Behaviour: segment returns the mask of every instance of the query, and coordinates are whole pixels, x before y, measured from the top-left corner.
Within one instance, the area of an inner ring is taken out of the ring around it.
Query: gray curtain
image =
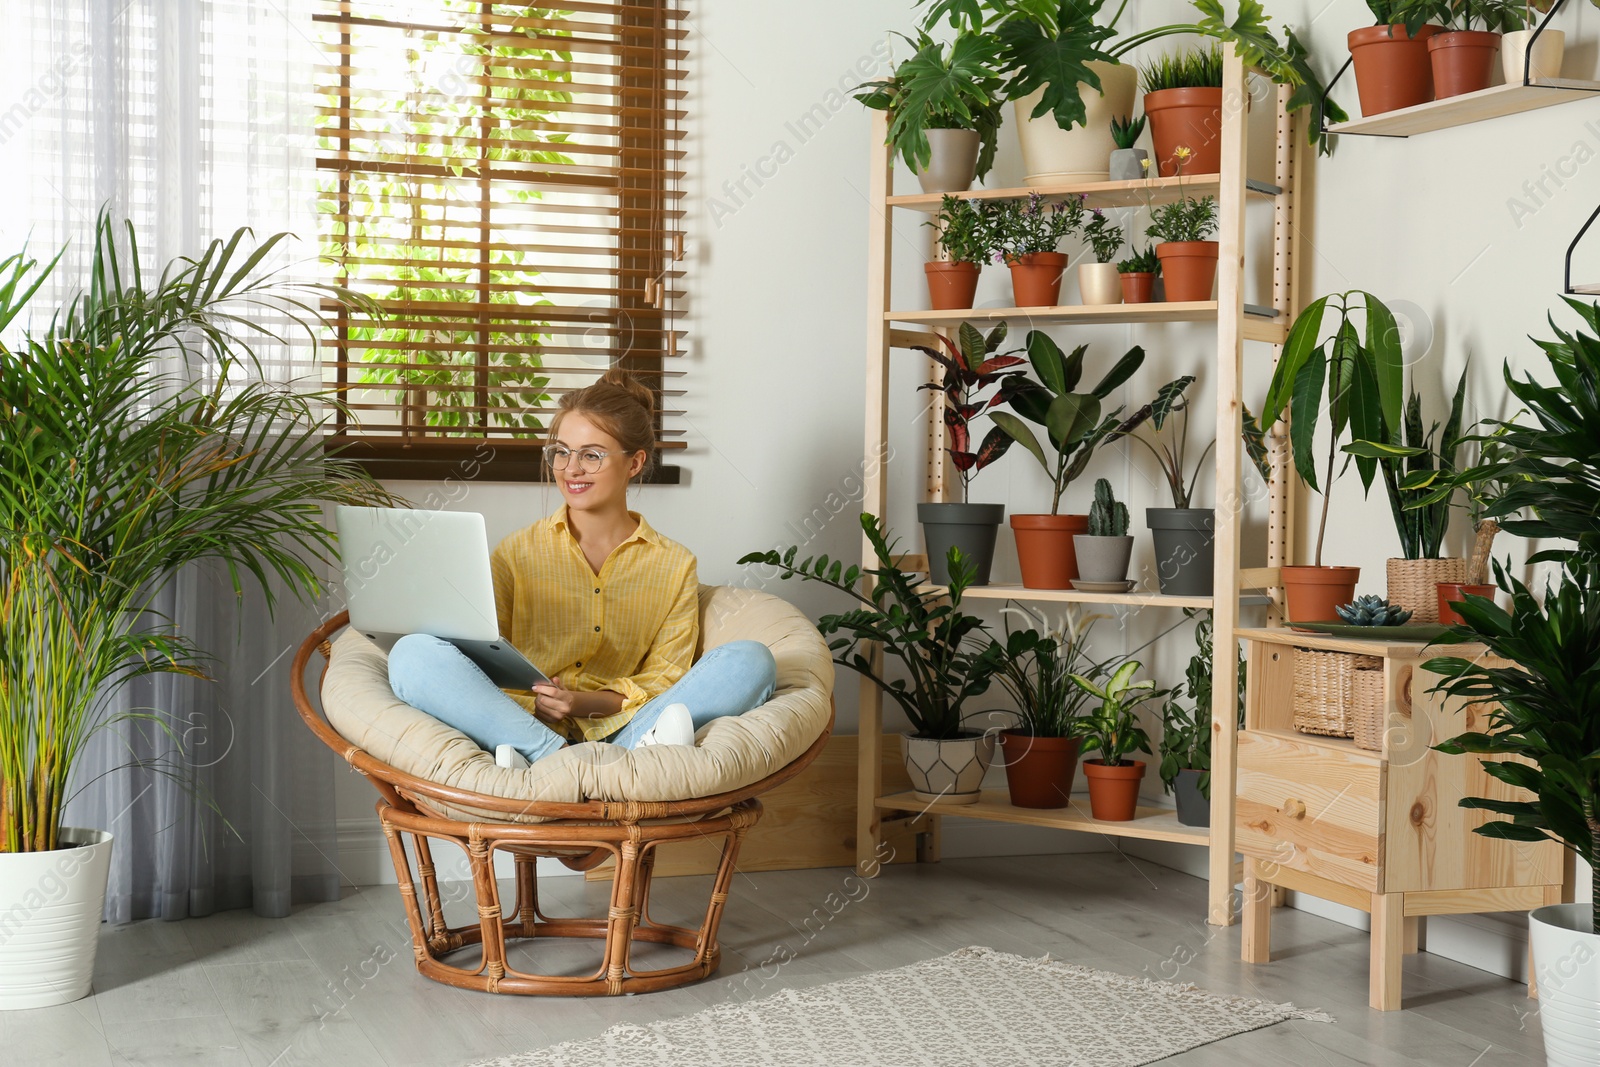
[[[146,269],[201,251],[209,240],[248,224],[260,235],[288,229],[303,237],[292,255],[306,261],[316,254],[315,173],[309,162],[315,29],[303,0],[9,0],[4,81],[18,90],[1,133],[7,165],[0,186],[11,210],[0,212],[0,233],[10,251],[24,242],[42,259],[66,246],[54,286],[35,299],[34,329],[82,281],[95,215],[104,206],[136,226]],[[200,640],[213,658],[210,682],[173,675],[146,679],[107,697],[106,713],[116,721],[96,738],[79,771],[66,817],[69,824],[108,829],[116,838],[106,917],[116,921],[155,916],[175,918],[246,905],[265,915],[286,915],[292,902],[336,896],[332,754],[317,744],[292,710],[286,676],[293,649],[318,620],[315,612],[281,599],[276,618],[269,618],[259,588],[236,601],[225,575],[197,567],[174,577],[153,611]],[[320,377],[308,345],[262,350],[263,374],[287,383]],[[143,708],[161,722],[118,717]]]

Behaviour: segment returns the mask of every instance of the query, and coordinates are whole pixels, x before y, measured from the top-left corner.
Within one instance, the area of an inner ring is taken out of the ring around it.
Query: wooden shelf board
[[[1600,295],[1600,284],[1574,286],[1571,290],[1571,295]]]
[[[1300,632],[1285,628],[1241,628],[1236,632],[1239,639],[1299,647],[1322,651],[1346,652],[1388,658],[1426,658],[1436,655],[1470,655],[1472,650],[1482,646],[1472,644],[1464,645],[1434,646],[1418,641],[1396,641],[1379,638],[1366,639]]]
[[[1074,797],[1068,807],[1060,809],[1031,809],[1010,805],[1006,792],[998,790],[983,790],[979,802],[963,805],[929,804],[908,791],[878,798],[877,805],[880,809],[931,813],[947,816],[982,819],[1123,837],[1205,845],[1209,843],[1209,829],[1201,827],[1190,827],[1179,824],[1174,809],[1139,806],[1135,819],[1124,822],[1108,822],[1093,819],[1089,814],[1087,797]]]
[[[1570,102],[1600,92],[1600,82],[1569,79],[1542,79],[1531,85],[1502,85],[1329,126],[1329,133],[1398,137],[1406,137]]]
[[[1069,305],[1050,307],[1014,307],[959,309],[946,311],[918,310],[885,312],[884,318],[888,321],[932,325],[951,325],[971,320],[1027,319],[1036,322],[1127,323],[1144,322],[1215,321],[1218,304],[1214,301],[1199,302],[1154,302],[1145,304]]]
[[[989,585],[968,587],[962,596],[966,599],[991,599],[1036,602],[1061,602],[1115,605],[1154,606],[1182,609],[1186,608],[1209,609],[1213,607],[1213,596],[1179,596],[1137,591],[1122,594],[1086,592],[1073,589],[1030,589],[1018,584],[994,583]],[[1264,594],[1244,593],[1239,597],[1242,605],[1265,605],[1271,603],[1271,597]],[[940,592],[944,587],[924,585],[919,591]]]
[[[1030,186],[988,189],[974,189],[955,195],[963,199],[1000,200],[1023,199],[1037,192],[1050,201],[1083,194],[1089,207],[1135,207],[1172,202],[1183,196],[1220,195],[1220,174],[1194,176],[1072,183],[1044,182]],[[890,196],[886,202],[892,206],[929,213],[938,211],[945,193],[916,193]],[[1278,188],[1266,182],[1252,182],[1246,187],[1249,195],[1271,197],[1278,194]]]

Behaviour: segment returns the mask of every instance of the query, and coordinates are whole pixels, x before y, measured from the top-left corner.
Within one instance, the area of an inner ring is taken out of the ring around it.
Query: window
[[[557,9],[463,0],[325,0],[314,18],[327,57],[319,69],[318,135],[319,211],[330,280],[363,298],[353,311],[328,301],[333,327],[325,374],[349,405],[331,418],[328,442],[384,478],[437,477],[465,464],[482,464],[486,478],[541,478],[539,449],[561,393],[589,384],[612,366],[624,367],[658,390],[658,410],[675,417],[682,335],[674,327],[680,294],[683,15],[660,0],[571,0]],[[664,449],[682,448],[681,431],[661,426],[657,438]],[[657,479],[676,482],[677,468],[661,464]]]

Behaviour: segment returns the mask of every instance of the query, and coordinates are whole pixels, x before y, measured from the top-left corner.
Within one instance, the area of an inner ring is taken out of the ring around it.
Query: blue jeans
[[[469,659],[449,642],[424,634],[412,634],[397,640],[388,658],[388,677],[395,696],[467,735],[490,753],[502,744],[512,744],[530,763],[559,750],[569,742],[502,691]],[[671,703],[687,705],[696,730],[716,718],[741,714],[766,702],[775,690],[776,666],[770,650],[758,641],[740,640],[709,649],[676,684],[641,707],[626,725],[605,740],[631,749]]]

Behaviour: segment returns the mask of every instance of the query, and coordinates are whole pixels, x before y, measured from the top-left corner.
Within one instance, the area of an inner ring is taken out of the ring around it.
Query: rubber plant
[[[96,226],[86,288],[37,332],[26,328],[0,346],[0,852],[53,851],[74,768],[92,737],[120,719],[134,719],[171,737],[181,754],[184,741],[163,711],[112,714],[105,696],[135,677],[171,672],[204,678],[206,660],[191,638],[155,611],[158,599],[188,564],[219,561],[240,596],[247,578],[259,582],[270,611],[280,590],[308,602],[322,594],[324,569],[336,558],[335,535],[322,517],[325,504],[390,504],[392,498],[354,464],[323,456],[323,430],[317,407],[341,403],[333,393],[295,391],[262,379],[254,344],[287,342],[295,330],[310,344],[321,324],[320,307],[361,304],[360,298],[334,287],[289,284],[278,272],[263,268],[288,235],[276,234],[252,246],[248,229],[209,244],[197,258],[177,258],[155,277],[145,275],[133,227],[119,241],[117,227],[103,214]],[[19,318],[60,259],[42,267],[23,252],[0,261],[0,331]],[[148,763],[142,766],[187,783],[182,767]]]
[[[1357,290],[1318,298],[1305,308],[1292,325],[1267,392],[1260,425],[1270,429],[1286,411],[1290,414],[1289,441],[1294,468],[1307,485],[1324,496],[1313,565],[1321,566],[1332,485],[1342,468],[1338,466],[1340,440],[1384,440],[1387,426],[1401,425],[1404,365],[1394,315],[1375,295]],[[1319,483],[1314,439],[1324,407],[1328,413],[1329,427],[1324,479]],[[1370,486],[1377,471],[1377,459],[1356,454],[1353,458],[1365,486]],[[1338,318],[1327,338],[1323,338],[1323,321],[1330,308]],[[1351,319],[1359,304],[1364,311],[1364,330],[1358,332]]]
[[[1000,66],[1006,77],[1006,95],[1017,100],[1043,89],[1032,118],[1052,113],[1062,130],[1080,125],[1087,119],[1081,86],[1100,92],[1102,85],[1088,62],[1118,63],[1137,47],[1174,35],[1199,35],[1232,45],[1246,64],[1265,70],[1274,81],[1295,87],[1289,109],[1309,108],[1308,137],[1326,153],[1331,143],[1321,130],[1348,117],[1338,105],[1327,99],[1319,77],[1310,64],[1308,51],[1289,26],[1281,44],[1268,26],[1270,19],[1259,0],[1240,0],[1235,18],[1229,18],[1221,0],[1192,0],[1199,17],[1193,22],[1168,24],[1119,37],[1116,28],[1129,7],[1128,0],[1120,0],[1115,10],[1101,22],[1105,0],[917,0],[926,10],[922,25],[925,32],[943,21],[959,30],[993,33],[1001,43]]]
[[[984,336],[972,323],[962,323],[957,332],[957,342],[938,334],[942,350],[924,346],[912,346],[939,364],[943,371],[941,380],[921,385],[918,390],[934,390],[943,393],[945,399],[943,418],[946,434],[946,452],[958,474],[961,494],[958,502],[966,502],[971,478],[1005,454],[1013,441],[999,426],[992,427],[976,450],[972,449],[971,422],[991,406],[1003,402],[1004,397],[998,390],[986,399],[980,395],[983,390],[1024,372],[1011,369],[1025,362],[1020,356],[995,353],[1007,335],[1007,326],[1003,322]]]
[[[1444,752],[1519,757],[1521,762],[1485,762],[1484,770],[1494,778],[1532,793],[1531,801],[1464,798],[1461,805],[1505,816],[1475,829],[1485,837],[1532,842],[1555,839],[1590,864],[1594,880],[1594,929],[1600,930],[1600,473],[1593,458],[1600,453],[1600,305],[1567,300],[1591,332],[1562,330],[1551,323],[1557,339],[1540,342],[1556,382],[1549,385],[1504,369],[1505,385],[1530,420],[1489,420],[1490,432],[1474,439],[1495,444],[1487,460],[1444,481],[1435,494],[1492,487],[1484,511],[1513,535],[1566,542],[1531,555],[1530,561],[1557,565],[1540,598],[1497,561],[1493,570],[1499,588],[1510,594],[1510,608],[1501,608],[1492,599],[1468,595],[1455,609],[1464,621],[1438,642],[1482,644],[1504,667],[1483,656],[1434,658],[1423,667],[1443,677],[1435,689],[1489,708],[1487,730],[1460,734],[1437,747]]]
[[[1022,376],[1006,378],[1000,385],[1000,398],[1010,411],[992,411],[989,416],[1006,435],[1029,451],[1042,466],[1052,481],[1051,515],[1058,514],[1062,495],[1067,486],[1081,475],[1098,447],[1127,424],[1118,424],[1121,407],[1103,415],[1101,402],[1136,372],[1146,358],[1142,347],[1131,348],[1088,393],[1074,393],[1081,378],[1088,345],[1080,345],[1068,356],[1045,332],[1029,331],[1024,345],[1037,380]],[[1029,422],[1044,429],[1048,451],[1030,427]]]
[[[999,73],[1000,43],[992,33],[963,30],[946,46],[921,31],[915,39],[899,35],[913,47],[913,55],[897,66],[890,77],[858,86],[853,97],[869,108],[888,112],[888,140],[914,172],[929,167],[932,154],[927,129],[959,129],[976,131],[981,139],[976,174],[980,180],[991,170],[996,151],[998,131],[1002,123],[1003,81]]]
[[[856,601],[859,606],[843,613],[823,615],[817,627],[827,640],[835,662],[867,677],[903,710],[918,737],[946,740],[962,736],[966,701],[985,692],[1002,664],[1003,650],[985,638],[985,623],[961,610],[962,595],[973,581],[974,567],[954,548],[948,559],[950,582],[948,588],[927,587],[920,575],[903,571],[895,563],[894,545],[878,517],[863,512],[859,522],[879,564],[865,569],[823,556],[796,561],[797,548],[750,553],[738,560],[741,565],[760,564],[777,569],[781,579],[797,578],[825,585]],[[876,642],[886,659],[899,662],[909,679],[888,677],[863,646]],[[864,593],[859,585],[863,577],[868,583]]]

